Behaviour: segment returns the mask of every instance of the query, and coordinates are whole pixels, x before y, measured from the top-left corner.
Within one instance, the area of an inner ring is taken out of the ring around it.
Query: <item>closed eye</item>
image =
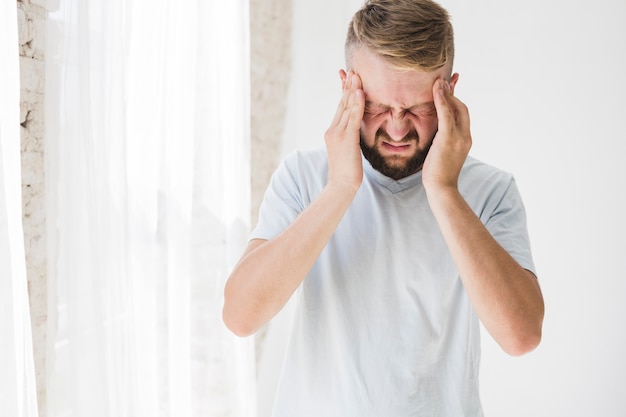
[[[388,110],[383,108],[375,107],[370,107],[366,106],[364,110],[364,112],[373,117],[375,117],[383,114],[387,112]]]
[[[436,109],[433,103],[424,103],[400,111],[398,115],[401,118],[408,116],[416,117],[421,119],[426,118],[431,118],[436,116]],[[366,102],[364,112],[370,117],[374,118],[385,114],[391,111],[390,107],[378,103]]]
[[[415,116],[422,118],[432,117],[436,115],[436,110],[434,106],[425,109],[421,109],[411,110],[413,111],[409,112]]]

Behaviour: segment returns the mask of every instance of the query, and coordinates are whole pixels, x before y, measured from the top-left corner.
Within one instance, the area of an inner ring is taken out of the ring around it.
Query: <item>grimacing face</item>
[[[453,91],[459,74],[450,75],[450,68],[446,66],[431,73],[417,70],[403,70],[393,67],[380,57],[363,46],[352,54],[350,66],[361,78],[365,99],[365,111],[361,126],[361,148],[365,157],[373,167],[385,175],[397,180],[413,174],[421,169],[437,130],[438,120],[433,97],[433,85],[437,79],[447,78]]]

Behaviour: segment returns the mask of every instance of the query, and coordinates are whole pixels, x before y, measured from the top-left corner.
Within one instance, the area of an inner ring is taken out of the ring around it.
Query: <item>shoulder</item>
[[[507,195],[511,196],[518,194],[513,174],[506,171],[483,162],[473,157],[468,157],[461,172],[459,179],[459,189],[470,205],[478,211],[486,204],[494,203],[499,201]]]
[[[464,189],[468,189],[502,187],[507,188],[514,180],[513,175],[506,171],[483,162],[471,156],[467,158],[459,178],[459,186]]]
[[[309,198],[315,195],[323,188],[327,181],[328,165],[327,155],[324,147],[319,149],[303,150],[295,151],[287,155],[282,161],[278,168],[273,175],[272,182],[273,187],[280,188],[290,189],[292,193],[302,195],[303,200],[308,201]]]
[[[316,170],[320,168],[326,167],[328,163],[326,150],[323,148],[314,148],[316,149],[296,150],[289,154],[284,158],[283,165],[287,166],[289,169],[308,170]]]
[[[291,152],[285,157],[278,170],[284,175],[289,175],[298,183],[304,183],[312,181],[316,182],[319,180],[325,181],[328,168],[328,162],[326,150],[323,148],[299,150]]]

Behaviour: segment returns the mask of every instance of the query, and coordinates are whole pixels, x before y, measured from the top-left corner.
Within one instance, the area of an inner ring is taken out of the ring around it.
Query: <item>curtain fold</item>
[[[48,416],[255,416],[254,363],[252,339],[235,339],[221,322],[222,292],[225,279],[247,241],[249,204],[248,10],[246,0],[222,2],[199,0],[60,0],[50,13],[47,32],[46,95],[47,219],[50,239],[48,367]]]
[[[21,172],[19,116],[20,102],[20,88],[17,13],[15,2],[2,0],[0,4],[0,60],[2,67],[0,74],[0,333],[2,340],[0,347],[0,416],[34,417],[38,415],[30,317],[24,249],[24,238],[22,226]]]

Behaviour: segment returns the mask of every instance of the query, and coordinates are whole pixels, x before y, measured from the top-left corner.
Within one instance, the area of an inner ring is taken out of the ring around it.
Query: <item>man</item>
[[[251,335],[270,320],[297,291],[297,310],[273,413],[276,417],[331,416],[482,416],[478,386],[480,350],[479,320],[505,351],[516,356],[534,349],[540,341],[544,307],[529,248],[524,208],[512,176],[467,156],[472,142],[467,107],[453,95],[459,76],[452,71],[454,49],[452,29],[447,12],[430,0],[371,0],[356,13],[350,25],[346,42],[347,71],[340,71],[342,95],[337,112],[325,136],[326,150],[299,152],[288,157],[274,175],[260,211],[259,222],[242,257],[226,284],[223,317],[228,327],[239,336]]]

